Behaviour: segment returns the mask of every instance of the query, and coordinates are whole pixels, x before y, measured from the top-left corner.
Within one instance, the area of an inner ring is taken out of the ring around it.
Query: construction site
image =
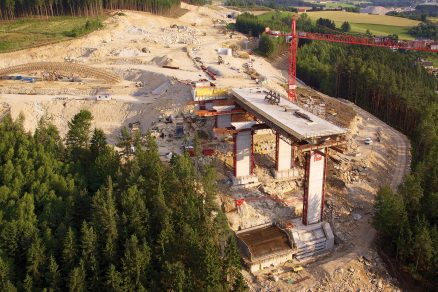
[[[115,13],[106,20],[104,28],[75,40],[3,54],[0,60],[0,118],[9,112],[14,119],[24,114],[24,129],[33,132],[42,118],[51,122],[60,130],[61,136],[66,136],[69,120],[82,109],[88,109],[94,117],[93,126],[103,129],[111,144],[116,145],[123,126],[144,136],[150,133],[156,137],[162,161],[169,161],[174,154],[193,153],[194,136],[199,136],[201,143],[200,157],[196,158],[201,165],[213,164],[217,167],[220,205],[236,238],[246,268],[243,272],[250,291],[399,291],[397,280],[390,275],[373,242],[375,231],[371,225],[375,195],[380,186],[386,184],[395,189],[410,170],[410,141],[402,134],[350,102],[324,95],[299,82],[293,88],[294,95],[291,99],[290,71],[283,69],[288,57],[272,62],[252,53],[257,41],[253,38],[228,30],[227,24],[234,21],[229,15],[238,12],[219,6],[198,7],[182,3],[185,13],[177,19],[140,12],[124,11],[122,15]]]

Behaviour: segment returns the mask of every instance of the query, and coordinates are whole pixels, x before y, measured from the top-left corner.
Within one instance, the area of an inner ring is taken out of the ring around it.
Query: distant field
[[[8,52],[42,45],[72,39],[83,35],[97,29],[101,25],[100,21],[95,18],[92,19],[84,17],[53,17],[48,20],[30,19],[21,19],[9,22],[0,23],[0,53]],[[86,27],[87,19],[89,23]]]
[[[373,24],[350,23],[351,25],[351,31],[353,32],[364,33],[369,29],[372,34],[375,35],[379,36],[384,35],[396,34],[398,35],[400,39],[408,40],[412,40],[416,38],[415,37],[409,34],[408,31],[410,27],[396,26]],[[337,26],[341,26],[341,22],[338,24],[337,22]]]
[[[418,21],[405,18],[397,17],[382,15],[371,15],[367,14],[357,13],[338,11],[318,11],[314,12],[306,12],[312,19],[327,18],[333,20],[333,21],[342,23],[343,21],[347,21],[351,23],[372,24],[376,24],[394,26],[402,26],[409,27],[417,25],[420,22]]]
[[[356,5],[349,4],[340,2],[328,2],[324,4],[326,6],[324,7],[331,8],[336,8],[340,7],[345,8],[352,8],[356,6]]]
[[[428,17],[428,20],[434,23],[438,23],[438,17]]]
[[[327,18],[333,20],[339,28],[344,21],[350,22],[352,32],[356,32],[365,33],[368,28],[373,35],[380,35],[397,34],[402,39],[414,39],[408,33],[409,28],[417,25],[419,21],[404,18],[381,15],[374,15],[354,13],[339,11],[320,11],[316,12],[309,12],[307,13],[311,19],[315,20],[319,18]]]

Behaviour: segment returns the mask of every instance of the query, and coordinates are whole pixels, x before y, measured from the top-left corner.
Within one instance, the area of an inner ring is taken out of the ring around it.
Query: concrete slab
[[[273,126],[273,129],[280,128],[282,132],[299,140],[305,140],[311,138],[319,138],[337,135],[341,135],[346,133],[346,129],[334,125],[305,110],[297,105],[281,97],[279,105],[271,104],[264,99],[268,90],[261,88],[235,88],[230,91],[238,104],[246,110],[255,115],[266,123],[268,123]],[[295,114],[296,111],[309,117],[309,120]]]

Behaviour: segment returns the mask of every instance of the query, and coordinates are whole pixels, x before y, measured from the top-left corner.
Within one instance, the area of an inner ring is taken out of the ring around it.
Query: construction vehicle
[[[218,64],[220,65],[224,63],[224,61],[222,57],[223,56],[218,56]]]

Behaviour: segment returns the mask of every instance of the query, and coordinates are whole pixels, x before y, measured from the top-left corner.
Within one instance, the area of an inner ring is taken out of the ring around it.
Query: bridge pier
[[[233,159],[234,175],[232,179],[234,185],[241,185],[258,182],[258,178],[254,174],[254,163],[253,140],[253,132],[250,127],[239,131],[233,135]]]
[[[296,147],[285,139],[278,133],[276,133],[276,149],[275,166],[274,175],[275,179],[293,178],[298,176],[298,171],[295,167]]]
[[[326,188],[326,178],[328,154],[328,148],[324,148],[322,149],[305,152],[305,167],[304,184],[303,207],[302,221],[304,225],[308,225],[318,223],[322,221]]]

